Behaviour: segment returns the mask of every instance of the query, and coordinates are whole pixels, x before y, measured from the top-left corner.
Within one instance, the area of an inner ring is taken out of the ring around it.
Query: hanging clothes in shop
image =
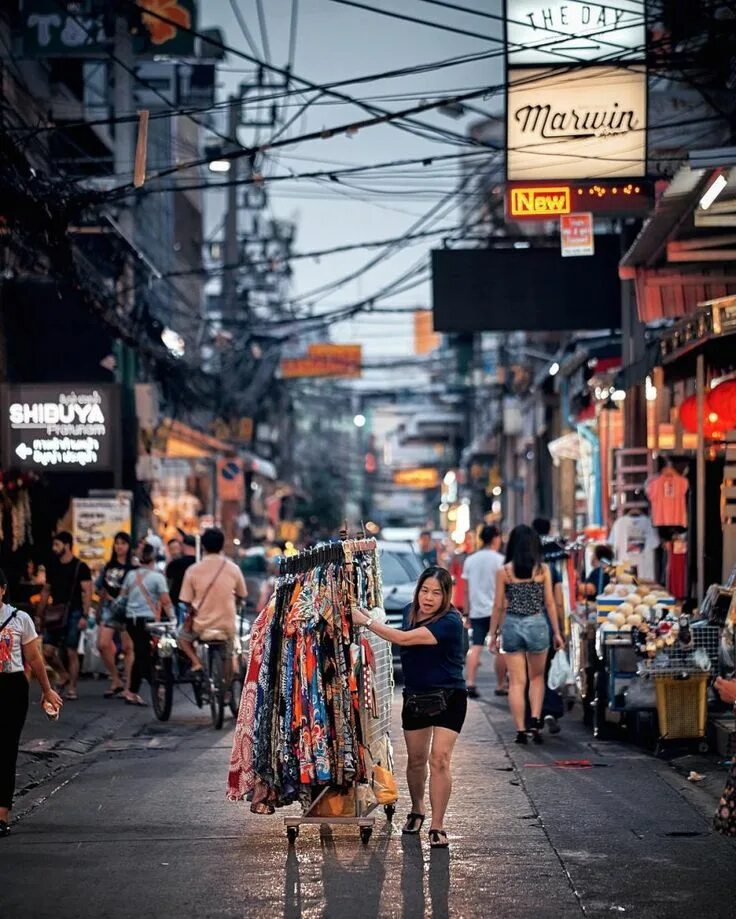
[[[636,567],[639,579],[647,581],[655,581],[655,562],[654,551],[659,545],[659,538],[648,516],[637,513],[629,513],[615,520],[609,536],[609,541],[614,548],[616,560]]]
[[[370,675],[363,671],[371,662],[353,626],[351,612],[357,605],[367,609],[380,605],[380,579],[374,542],[369,541],[334,544],[284,561],[272,601],[255,622],[251,638],[251,655],[233,743],[227,793],[229,800],[249,799],[254,813],[273,813],[275,808],[299,801],[309,805],[316,790],[326,787],[346,788],[367,778],[366,755],[359,708],[360,686],[370,685]],[[354,551],[354,545],[367,547]]]
[[[647,496],[651,505],[652,521],[655,527],[687,528],[687,513],[686,498],[689,487],[689,483],[686,477],[680,474],[672,465],[668,464],[662,469],[661,473],[650,480],[646,487]]]

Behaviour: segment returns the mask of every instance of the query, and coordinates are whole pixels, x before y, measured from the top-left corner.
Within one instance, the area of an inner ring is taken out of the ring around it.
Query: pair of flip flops
[[[405,835],[419,835],[425,821],[425,815],[411,812],[407,816],[406,822],[401,832]],[[446,832],[444,830],[430,829],[429,832],[430,848],[448,848],[449,844]]]

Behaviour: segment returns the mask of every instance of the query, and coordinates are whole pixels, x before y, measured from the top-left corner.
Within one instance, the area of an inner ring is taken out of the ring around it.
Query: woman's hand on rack
[[[368,626],[372,620],[369,614],[363,610],[358,609],[352,612],[352,620],[354,625],[359,626]]]
[[[736,704],[736,679],[725,679],[719,676],[714,682],[714,687],[723,701],[732,704]]]

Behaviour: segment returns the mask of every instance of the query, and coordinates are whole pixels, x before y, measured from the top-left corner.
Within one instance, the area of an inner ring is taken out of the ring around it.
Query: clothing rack
[[[379,806],[371,788],[376,765],[393,771],[393,758],[389,735],[394,684],[391,645],[353,624],[353,613],[360,607],[372,609],[375,618],[383,618],[380,564],[375,538],[344,538],[280,559],[275,593],[269,609],[254,623],[253,634],[261,641],[260,652],[253,650],[234,739],[227,796],[232,800],[249,799],[254,813],[273,813],[274,808],[300,801],[303,814],[283,818],[288,839],[293,845],[303,824],[345,824],[358,826],[363,843],[369,840],[376,820],[372,813]],[[303,695],[314,690],[314,680],[323,685],[315,699]],[[395,813],[394,804],[383,804],[389,821]],[[347,725],[350,731],[346,747],[340,745]],[[302,741],[310,748],[310,755],[303,755]],[[261,757],[264,741],[270,756]],[[268,741],[276,730],[277,743]],[[305,672],[313,674],[305,683]]]

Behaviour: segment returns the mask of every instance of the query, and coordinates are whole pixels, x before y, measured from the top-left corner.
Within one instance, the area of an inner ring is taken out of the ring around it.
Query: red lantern
[[[713,406],[710,400],[710,393],[705,393],[704,406],[704,438],[709,439],[723,439],[725,431],[729,428],[731,423],[723,419]],[[684,430],[690,433],[698,433],[697,397],[694,395],[689,397],[681,404],[679,412],[680,421]]]
[[[722,425],[726,430],[736,426],[736,380],[729,380],[718,384],[708,395],[708,404],[711,410],[718,415]]]
[[[683,401],[680,407],[679,412],[680,422],[684,430],[690,433],[697,433],[698,428],[697,405],[697,399],[694,394]]]

